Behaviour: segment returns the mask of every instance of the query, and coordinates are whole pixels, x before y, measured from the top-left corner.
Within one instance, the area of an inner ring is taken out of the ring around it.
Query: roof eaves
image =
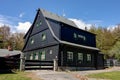
[[[65,44],[74,46],[84,48],[95,50],[98,50],[99,52],[99,49],[95,47],[86,46],[82,45],[69,42],[65,41],[59,41],[63,44]]]

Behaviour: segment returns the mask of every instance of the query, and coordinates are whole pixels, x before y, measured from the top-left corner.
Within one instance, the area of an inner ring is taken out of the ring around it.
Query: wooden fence
[[[114,67],[112,66],[120,67],[120,61],[114,60],[110,60],[112,61],[106,61],[105,60],[104,65],[105,69],[107,67]]]
[[[25,60],[25,70],[37,70],[46,69],[44,70],[49,69],[51,69],[52,71],[53,67],[53,61],[47,61],[33,60]]]

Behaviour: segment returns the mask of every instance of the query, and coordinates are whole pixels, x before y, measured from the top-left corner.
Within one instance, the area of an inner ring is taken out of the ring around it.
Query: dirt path
[[[38,80],[44,79],[42,80],[106,80],[104,79],[98,79],[90,78],[86,77],[86,75],[96,73],[107,72],[116,71],[120,71],[120,67],[114,67],[112,68],[111,68],[103,70],[96,70],[82,71],[67,72],[56,72],[48,70],[44,70],[32,71],[32,75],[30,76],[34,75],[39,78],[41,78],[41,79],[37,79]]]

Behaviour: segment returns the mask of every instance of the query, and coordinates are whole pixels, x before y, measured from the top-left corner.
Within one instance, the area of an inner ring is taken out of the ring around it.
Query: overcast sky
[[[21,32],[25,32],[27,31],[29,27],[32,23],[36,14],[36,10],[39,8],[41,8],[49,11],[59,15],[70,19],[71,20],[75,21],[77,25],[81,28],[85,27],[83,26],[88,26],[88,27],[92,24],[99,26],[107,27],[112,26],[114,26],[120,23],[120,9],[119,11],[120,5],[120,0],[1,0],[0,3],[0,25],[6,24],[12,27],[12,32],[16,32],[17,31]]]

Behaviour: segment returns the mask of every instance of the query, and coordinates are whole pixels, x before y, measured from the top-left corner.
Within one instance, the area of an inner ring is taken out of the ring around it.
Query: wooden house
[[[103,54],[99,53],[101,51],[97,48],[96,47],[96,35],[85,30],[79,29],[75,24],[75,23],[63,17],[61,17],[57,15],[42,9],[38,9],[36,16],[32,25],[24,37],[25,41],[25,45],[24,46],[23,51],[25,55],[26,60],[34,60],[49,61],[53,61],[53,59],[58,59],[58,64],[59,68],[78,69],[97,69],[104,68],[104,63]]]

